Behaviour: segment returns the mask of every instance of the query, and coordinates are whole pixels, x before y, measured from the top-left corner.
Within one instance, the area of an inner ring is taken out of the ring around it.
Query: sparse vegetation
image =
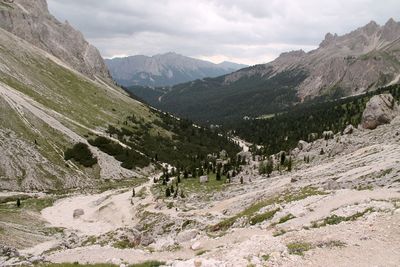
[[[287,246],[289,254],[293,254],[301,256],[303,256],[305,252],[313,248],[313,247],[310,243],[302,242],[295,242],[287,244]]]
[[[277,209],[262,213],[263,214],[258,214],[252,217],[251,216],[250,223],[251,225],[255,225],[255,224],[263,222],[263,221],[271,219],[272,217],[281,209],[279,208]]]
[[[278,224],[281,224],[286,222],[290,220],[295,218],[295,216],[289,213],[289,214],[285,216],[280,218],[278,222]]]
[[[334,214],[318,222],[318,221],[312,223],[312,227],[315,228],[323,227],[329,225],[333,225],[338,224],[342,222],[350,221],[354,221],[368,213],[372,212],[375,210],[372,208],[368,208],[361,212],[358,212],[354,214],[347,217],[339,216]]]

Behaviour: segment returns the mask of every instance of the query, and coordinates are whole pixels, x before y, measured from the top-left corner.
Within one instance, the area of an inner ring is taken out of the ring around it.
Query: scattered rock
[[[141,245],[143,246],[147,246],[153,243],[156,240],[153,237],[147,234],[146,234],[142,236],[140,242]]]
[[[363,113],[362,118],[362,128],[369,129],[374,130],[377,126],[390,123],[394,117],[398,116],[398,105],[397,103],[391,94],[383,94],[377,95],[372,97],[366,105],[366,108]]]
[[[203,248],[202,244],[200,242],[196,242],[192,244],[191,249],[195,251],[198,250],[199,250]]]
[[[193,239],[197,236],[198,232],[197,230],[185,230],[187,231],[180,232],[177,236],[176,238],[177,242],[182,243],[189,241]]]
[[[73,218],[75,219],[79,218],[84,215],[84,210],[82,209],[75,209],[73,212]]]
[[[8,246],[2,245],[0,245],[0,256],[2,256],[8,258],[12,258],[19,257],[20,255],[17,249]]]
[[[348,134],[352,134],[355,130],[356,129],[352,126],[354,125],[349,124],[345,129],[343,132],[343,134],[348,135]]]

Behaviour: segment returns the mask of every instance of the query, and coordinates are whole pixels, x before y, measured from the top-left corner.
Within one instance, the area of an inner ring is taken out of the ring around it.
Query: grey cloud
[[[83,32],[90,42],[99,48],[105,58],[120,55],[142,54],[151,55],[171,51],[203,58],[214,58],[233,59],[245,63],[261,63],[272,59],[284,51],[301,48],[309,50],[317,46],[327,32],[345,33],[374,20],[381,24],[390,18],[399,19],[400,5],[397,0],[388,0],[384,3],[371,0],[340,0],[334,1],[302,0],[157,0],[48,0],[51,12],[61,20],[67,20],[74,26]]]

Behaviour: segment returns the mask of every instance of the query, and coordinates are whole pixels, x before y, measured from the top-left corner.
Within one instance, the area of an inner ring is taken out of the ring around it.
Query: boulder
[[[206,183],[210,180],[209,179],[207,175],[203,176],[200,176],[199,180],[201,184],[202,183]]]
[[[200,242],[196,242],[192,244],[191,249],[195,251],[198,250],[199,250],[203,248],[202,244]]]
[[[372,97],[366,105],[366,108],[363,113],[362,118],[362,127],[365,129],[370,129],[372,130],[381,125],[390,123],[398,114],[398,105],[397,103],[391,94],[383,94],[377,95]]]
[[[305,141],[301,140],[299,141],[297,146],[299,150],[305,150],[309,147],[309,143]]]
[[[144,234],[141,238],[140,244],[143,246],[148,246],[153,243],[154,243],[155,239],[150,235],[148,234]]]
[[[189,241],[193,239],[197,236],[198,232],[197,230],[185,230],[187,231],[180,232],[177,236],[176,238],[177,242],[182,243]]]
[[[82,209],[75,209],[73,212],[73,218],[75,219],[80,218],[83,214],[84,216],[84,210]]]
[[[344,129],[343,134],[344,134],[346,135],[351,134],[355,131],[355,127],[354,129],[353,125],[350,124]]]

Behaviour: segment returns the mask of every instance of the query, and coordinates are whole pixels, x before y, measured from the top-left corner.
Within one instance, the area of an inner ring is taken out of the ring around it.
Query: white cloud
[[[117,55],[128,55],[141,54],[150,55],[172,51],[186,55],[215,61],[228,59],[243,63],[252,64],[270,61],[284,51],[298,49],[309,50],[317,46],[327,32],[345,33],[374,20],[382,24],[390,18],[399,19],[400,7],[398,0],[375,1],[371,0],[342,0],[330,1],[308,0],[147,0],[48,0],[51,12],[61,20],[66,20],[83,32],[90,42],[99,48],[105,58]]]

